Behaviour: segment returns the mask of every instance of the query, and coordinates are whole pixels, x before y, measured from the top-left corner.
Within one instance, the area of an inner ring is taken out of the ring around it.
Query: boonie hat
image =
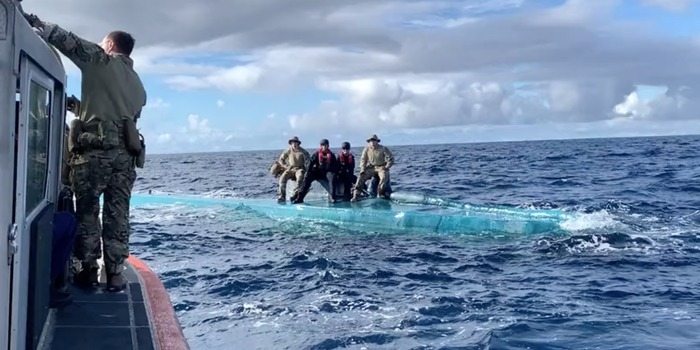
[[[288,142],[290,144],[292,144],[294,142],[301,144],[301,142],[297,136],[293,136],[295,137],[290,138]]]
[[[373,140],[378,141],[376,142],[381,142],[381,141],[376,134],[373,134],[373,135],[369,137],[366,141],[369,142]]]

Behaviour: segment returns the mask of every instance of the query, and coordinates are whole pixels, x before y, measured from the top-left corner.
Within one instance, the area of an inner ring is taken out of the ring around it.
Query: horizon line
[[[440,145],[482,144],[513,143],[541,142],[546,141],[563,141],[586,140],[611,139],[649,138],[677,137],[680,136],[700,136],[700,134],[692,133],[687,134],[675,134],[653,135],[616,136],[605,136],[595,137],[595,136],[560,138],[538,139],[503,140],[493,141],[477,141],[455,142],[431,143],[412,143],[382,144],[386,146],[397,147],[415,146]],[[274,151],[286,148],[281,146],[280,148],[260,149],[231,150],[213,151],[178,152],[168,153],[154,153],[150,156],[163,155],[194,154],[210,154],[223,153],[246,152],[269,151]],[[351,147],[353,148],[360,149],[364,148],[364,146],[360,147]]]

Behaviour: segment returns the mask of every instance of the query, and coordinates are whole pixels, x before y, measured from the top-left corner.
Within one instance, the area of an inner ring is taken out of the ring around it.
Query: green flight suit
[[[53,24],[45,23],[41,36],[65,55],[80,68],[82,75],[81,89],[82,93],[78,117],[83,123],[83,130],[78,139],[78,147],[72,157],[70,177],[72,188],[76,197],[76,212],[79,225],[74,253],[81,262],[84,269],[95,268],[103,250],[106,273],[112,275],[122,272],[124,259],[129,256],[129,204],[131,192],[136,176],[133,157],[126,149],[123,126],[123,118],[134,119],[146,102],[146,93],[140,78],[134,70],[131,58],[122,54],[107,54],[99,45],[85,40]],[[99,218],[100,210],[99,197],[104,194],[104,204],[101,223]]]

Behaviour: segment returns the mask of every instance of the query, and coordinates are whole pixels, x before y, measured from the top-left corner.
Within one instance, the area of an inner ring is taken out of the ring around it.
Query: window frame
[[[18,201],[22,205],[16,209],[24,214],[24,222],[29,224],[40,213],[53,197],[51,193],[57,190],[51,180],[54,171],[53,156],[51,146],[54,141],[53,126],[56,111],[54,105],[56,87],[52,78],[41,70],[38,66],[29,60],[26,60],[26,70],[27,78],[22,80],[27,83],[21,86],[20,117],[18,129],[18,135],[22,141],[18,148],[19,154],[28,154],[29,148],[29,135],[30,129],[28,123],[30,118],[29,113],[31,109],[30,102],[31,85],[35,83],[48,91],[49,97],[48,110],[47,141],[46,145],[47,155],[46,171],[43,178],[45,187],[43,195],[40,201],[32,208],[28,208],[27,195],[28,158],[18,165],[18,169],[17,179],[22,183],[17,183],[18,195],[22,194]]]

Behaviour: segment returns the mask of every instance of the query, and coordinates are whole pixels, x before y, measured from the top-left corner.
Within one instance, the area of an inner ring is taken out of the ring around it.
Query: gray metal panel
[[[37,64],[45,70],[47,74],[51,76],[58,81],[65,82],[66,75],[65,70],[61,62],[58,53],[51,48],[39,37],[36,34],[23,17],[21,13],[15,9],[15,44],[16,46],[14,51],[15,55],[14,61],[15,65],[15,71],[19,70],[19,56],[24,53],[31,57]]]
[[[7,199],[16,198],[14,178],[17,165],[15,138],[21,137],[20,144],[26,142],[21,135],[16,135],[16,84],[21,74],[26,79],[30,61],[52,82],[54,88],[53,115],[51,122],[51,146],[49,167],[50,175],[47,186],[49,201],[55,201],[60,172],[62,134],[64,129],[63,98],[66,76],[58,54],[36,35],[18,10],[15,1],[0,0],[0,15],[7,13],[0,22],[5,27],[0,29],[0,197],[6,200],[5,205],[0,205],[0,286],[11,286],[8,278],[10,269],[7,265],[8,247],[6,235],[7,229],[15,220],[12,209],[18,206]],[[36,262],[29,260],[29,244],[37,244],[25,236],[29,227],[23,223],[20,226],[20,253],[14,263],[15,267],[12,289],[14,293],[12,308],[12,330],[8,331],[8,304],[10,288],[0,288],[0,348],[7,349],[9,343],[11,348],[25,348],[26,303],[28,268]],[[24,188],[25,184],[25,178],[16,180],[18,188]],[[46,307],[44,301],[34,305],[34,309]],[[23,221],[24,213],[17,213],[23,218],[17,219]],[[26,158],[26,154],[19,154],[18,157]],[[8,339],[9,334],[13,339]]]
[[[0,198],[12,198],[12,177],[14,162],[14,132],[14,86],[16,79],[11,68],[14,66],[14,53],[12,47],[12,40],[0,40],[0,154]],[[0,207],[0,232],[4,231],[10,223],[11,209],[12,205],[4,205]],[[0,7],[6,10],[9,6],[6,0],[0,0]],[[6,20],[10,29],[13,21],[13,19],[10,15]],[[0,250],[0,255],[4,255],[2,250]],[[8,34],[13,35],[10,30]]]
[[[0,349],[7,349],[9,345],[9,306],[10,290],[10,267],[7,262],[8,256],[8,245],[7,236],[12,220],[12,202],[8,200],[13,197],[14,149],[14,89],[15,77],[12,72],[14,54],[12,50],[12,40],[6,40],[12,37],[12,26],[14,17],[10,15],[11,4],[6,0],[0,0],[0,23],[2,34],[0,34],[0,197],[6,201],[0,207],[0,287],[0,315]]]
[[[14,7],[15,26],[14,24],[15,38],[14,57],[13,68],[15,73],[19,72],[21,59],[21,55],[26,56],[44,71],[48,75],[55,80],[55,90],[61,94],[56,96],[53,106],[54,110],[53,115],[57,117],[59,112],[63,114],[60,123],[53,123],[51,127],[51,134],[52,142],[51,146],[52,152],[49,165],[49,170],[55,178],[60,177],[61,156],[63,141],[64,122],[65,118],[63,96],[65,92],[66,73],[58,53],[36,34],[23,17],[22,13]],[[50,202],[55,202],[57,195],[60,190],[60,179],[56,182],[48,184],[47,190],[51,191],[48,197]],[[58,118],[53,121],[58,122]],[[8,0],[0,0],[4,2]]]

